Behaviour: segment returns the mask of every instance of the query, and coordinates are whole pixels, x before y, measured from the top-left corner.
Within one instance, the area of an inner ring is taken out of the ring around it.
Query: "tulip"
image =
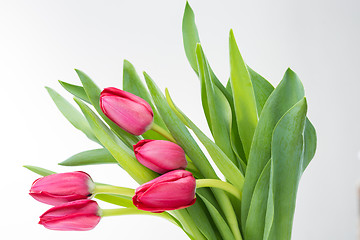
[[[100,209],[98,205],[95,201],[86,199],[84,200],[79,200],[71,202],[56,206],[50,209],[40,216],[39,224],[43,225],[44,227],[52,230],[73,231],[80,231],[91,230],[97,225],[101,218],[100,215]]]
[[[143,99],[135,95],[125,91],[116,88],[110,87],[111,88],[106,88],[101,92],[100,99],[100,106],[102,111],[107,117],[121,128],[130,133],[134,135],[140,135],[150,129],[153,121],[153,112],[150,105]]]
[[[90,176],[86,172],[76,171],[78,172],[73,172],[54,174],[40,178],[34,181],[31,188],[29,193],[32,197],[41,202],[52,205],[57,205],[76,200],[90,198],[95,187],[95,186]]]
[[[195,195],[196,181],[190,172],[183,170],[174,170],[158,177],[140,186],[136,189],[134,197],[132,199],[134,204],[138,209],[152,212],[156,213],[160,213],[164,211],[180,209],[188,207],[194,204],[196,200]]]
[[[159,140],[150,140],[146,139],[138,142],[134,147],[134,152],[137,159],[141,164],[154,171],[161,174],[174,170],[179,169],[185,169],[187,165],[187,161],[186,159],[184,150],[178,145],[174,143],[169,141]]]

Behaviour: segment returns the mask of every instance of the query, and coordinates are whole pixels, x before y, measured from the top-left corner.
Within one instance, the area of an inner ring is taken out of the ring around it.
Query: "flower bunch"
[[[42,168],[31,166],[25,167],[44,176],[34,182],[29,193],[36,200],[54,206],[40,216],[40,224],[52,230],[89,230],[95,227],[102,217],[132,214],[145,214],[162,217],[180,227],[191,239],[202,240],[232,239],[239,240],[290,240],[295,207],[297,187],[301,176],[314,156],[316,147],[316,135],[314,127],[306,116],[307,104],[302,83],[294,72],[288,69],[276,89],[268,81],[246,65],[237,46],[233,32],[229,36],[230,78],[224,86],[212,70],[201,46],[192,9],[187,2],[183,19],[183,39],[186,55],[191,66],[200,80],[202,106],[212,137],[208,137],[173,102],[167,89],[164,95],[148,74],[144,72],[145,86],[130,62],[124,60],[123,73],[123,90],[111,87],[102,90],[82,71],[76,70],[81,82],[81,86],[63,82],[59,82],[72,95],[81,112],[77,110],[53,89],[46,88],[58,108],[74,127],[81,131],[91,140],[99,144],[101,148],[79,153],[60,163],[65,166],[77,166],[101,164],[119,164],[140,186],[136,189],[94,182],[86,172],[55,173]],[[93,198],[117,205],[115,209],[102,209]],[[206,150],[209,156],[199,147],[200,142]],[[224,178],[218,176],[220,171]]]

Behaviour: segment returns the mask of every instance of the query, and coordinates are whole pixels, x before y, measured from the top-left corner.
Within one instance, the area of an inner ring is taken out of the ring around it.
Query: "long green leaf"
[[[46,87],[46,89],[59,110],[68,121],[76,128],[84,133],[87,137],[95,142],[99,143],[98,139],[96,138],[91,129],[87,121],[83,115],[64,98],[54,90],[52,88]]]
[[[262,172],[259,178],[255,187],[249,210],[248,217],[246,222],[245,233],[245,239],[257,240],[261,240],[263,239],[265,224],[266,209],[267,205],[269,189],[269,184],[271,164],[269,160]]]
[[[231,239],[235,240],[235,238],[230,229],[228,225],[216,208],[205,198],[200,194],[197,195],[203,200],[209,211],[212,217],[212,218],[217,226],[222,237],[222,239],[231,240]]]
[[[183,39],[183,43],[186,55],[190,64],[198,76],[198,67],[196,57],[196,48],[200,41],[198,31],[195,23],[195,19],[194,12],[187,1],[183,17],[182,28]],[[232,99],[231,95],[221,83],[217,78],[210,67],[210,72],[214,81],[214,83],[229,101]]]
[[[193,220],[198,227],[202,234],[209,240],[216,240],[216,234],[215,229],[216,231],[216,226],[211,224],[210,220],[211,218],[210,214],[206,211],[203,210],[206,209],[206,206],[200,206],[204,204],[201,199],[197,198],[195,204],[187,208],[187,210],[191,216],[196,216]],[[209,219],[209,221],[203,221],[203,219]]]
[[[46,176],[51,175],[57,173],[40,167],[29,165],[24,165],[23,167],[27,168],[29,170],[42,176]]]
[[[273,173],[270,180],[274,207],[273,220],[268,240],[291,240],[291,235],[292,225],[295,208],[297,189],[302,172],[303,156],[303,135],[307,108],[306,99],[303,98],[283,116],[274,129],[272,140],[272,155],[271,166]]]
[[[80,166],[86,165],[107,164],[112,164],[117,163],[117,162],[108,150],[104,148],[100,149],[97,149],[81,152],[72,156],[59,164],[59,165],[66,166]]]
[[[124,59],[123,68],[123,90],[129,92],[138,96],[142,98],[146,101],[148,102],[152,109],[154,114],[154,123],[155,123],[165,129],[166,129],[166,126],[162,120],[155,106],[154,106],[152,98],[148,92],[147,88],[145,86],[138,75],[134,67],[129,61],[125,60]],[[165,138],[156,132],[152,130],[149,130],[142,135],[144,138],[149,139],[166,140]]]
[[[210,73],[211,79],[214,85],[214,90],[217,96],[218,96],[218,100],[223,102],[223,106],[225,106],[224,97],[225,97],[231,109],[231,126],[231,144],[229,144],[238,158],[238,165],[242,165],[244,170],[246,166],[242,160],[245,159],[245,156],[243,148],[238,132],[234,110],[233,98],[231,95],[231,88],[229,92],[222,84],[218,79],[214,73],[210,66],[208,66]],[[189,4],[187,2],[185,9],[183,19],[182,29],[183,33],[183,39],[185,51],[189,62],[192,67],[198,76],[199,74],[196,57],[196,47],[200,42],[197,27],[196,28],[194,13]],[[211,120],[210,115],[210,110],[208,104],[206,91],[204,91],[205,85],[203,81],[201,81],[201,95],[202,103],[206,119],[211,132],[213,132]],[[227,118],[230,112],[223,111],[223,115],[225,115],[221,117]],[[227,107],[223,108],[226,109]]]
[[[268,98],[271,94],[274,88],[267,80],[248,66],[248,69],[254,89],[256,100],[258,112],[259,116]],[[307,119],[305,124],[304,142],[305,146],[304,151],[304,164],[303,169],[305,170],[307,166],[315,155],[316,145],[316,132],[314,127],[308,118]],[[229,80],[228,85],[231,89],[230,81]]]
[[[245,64],[243,60],[235,40],[233,33],[231,29],[229,40],[230,64],[230,76],[232,89],[232,93],[234,100],[235,111],[238,130],[244,148],[245,156],[248,157],[255,129],[258,121],[257,110],[254,92],[251,80]]]
[[[317,142],[316,132],[314,127],[307,117],[305,124],[304,137],[304,159],[302,168],[303,170],[301,171],[305,171],[306,168],[314,156],[315,155],[316,147],[316,140]]]
[[[231,114],[231,110],[229,105],[226,99],[218,89],[213,84],[208,64],[200,44],[197,44],[196,55],[198,63],[198,67],[200,79],[203,85],[202,90],[207,96],[206,101],[209,108],[209,112],[211,121],[211,127],[215,142],[220,148],[228,157],[233,163],[237,163],[237,161],[231,147],[230,136]]]
[[[255,186],[266,164],[271,157],[271,144],[273,129],[282,116],[295,104],[304,97],[304,90],[300,80],[292,70],[288,69],[285,74],[283,79],[272,93],[266,102],[263,108],[260,119],[254,134],[254,139],[249,156],[244,185],[242,203],[241,219],[243,230],[245,230],[246,220],[247,218],[251,200]]]
[[[266,101],[274,89],[274,87],[264,78],[252,69],[251,68],[247,66],[248,71],[250,76],[254,91],[258,115],[260,118],[260,115],[264,106]]]
[[[167,90],[166,92],[166,98],[172,108],[174,112],[180,114],[182,117],[193,131],[198,138],[205,147],[209,153],[213,160],[216,165],[228,181],[229,181],[241,191],[244,183],[244,177],[239,170],[234,164],[221,149],[204,134],[185,114],[178,108],[176,106],[173,102]]]
[[[84,73],[82,71],[75,69],[75,70],[79,77],[81,81],[85,91],[91,103],[94,107],[98,113],[110,127],[123,142],[128,145],[129,148],[132,148],[132,145],[136,144],[140,139],[140,138],[129,133],[125,131],[118,126],[103,114],[102,110],[101,110],[99,101],[101,92],[100,88]]]
[[[198,72],[198,67],[195,52],[196,47],[197,43],[200,43],[200,41],[197,29],[195,22],[195,18],[194,13],[190,6],[188,2],[187,1],[183,17],[182,27],[183,39],[183,43],[186,55],[191,66],[197,74]]]
[[[66,90],[74,96],[75,96],[90,104],[92,104],[91,103],[83,87],[81,86],[71,84],[61,81],[58,82],[64,87],[65,91]]]
[[[176,115],[171,109],[169,105],[168,105],[164,96],[153,80],[144,72],[145,79],[149,90],[154,100],[156,106],[161,116],[169,130],[171,134],[175,139],[178,144],[183,148],[185,152],[193,162],[194,164],[205,177],[210,178],[218,179],[217,175],[211,166],[206,157],[183,123],[178,119]]]
[[[75,98],[76,103],[78,104],[88,121],[96,136],[103,145],[110,152],[120,165],[134,180],[140,184],[147,182],[157,177],[158,175],[142,165],[136,159],[132,152],[128,149],[126,145],[122,142],[115,136],[92,110],[84,103],[79,99]]]

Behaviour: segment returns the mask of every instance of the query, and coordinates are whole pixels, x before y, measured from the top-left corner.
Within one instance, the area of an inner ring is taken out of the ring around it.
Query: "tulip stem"
[[[115,209],[101,209],[100,213],[101,217],[115,216],[128,215],[149,215],[161,217],[168,220],[176,225],[178,225],[179,227],[179,223],[175,221],[173,217],[168,213],[167,212],[157,213],[148,212],[148,211],[139,210],[135,208],[119,208]]]
[[[218,188],[223,190],[231,194],[241,201],[242,197],[242,193],[235,187],[231,184],[230,183],[215,179],[197,179],[196,182],[196,188],[209,187]]]
[[[170,133],[160,126],[154,123],[153,123],[151,127],[151,131],[152,130],[158,133],[170,141],[176,143],[176,141]]]
[[[135,193],[135,190],[130,188],[121,187],[115,186],[110,185],[96,184],[93,193],[94,195],[102,193],[109,194],[116,194],[129,197],[133,197]]]

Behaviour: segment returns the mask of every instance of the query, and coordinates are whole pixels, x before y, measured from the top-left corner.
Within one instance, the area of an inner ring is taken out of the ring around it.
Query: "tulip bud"
[[[41,202],[52,205],[57,205],[76,200],[90,198],[95,187],[95,186],[90,176],[86,172],[76,171],[78,172],[73,172],[54,174],[40,178],[34,181],[31,188],[29,193],[32,197]]]
[[[91,230],[97,225],[101,218],[100,215],[100,209],[98,205],[95,201],[86,199],[84,200],[79,200],[71,202],[56,206],[50,209],[40,216],[39,224],[43,225],[44,227],[52,230],[73,231],[80,231]]]
[[[141,164],[154,171],[161,174],[174,170],[179,169],[185,169],[187,165],[187,161],[186,159],[184,150],[178,145],[174,143],[169,141],[159,140],[150,140],[146,139],[138,142],[134,147],[134,152],[137,159]]]
[[[135,95],[125,91],[116,88],[110,87],[111,88],[106,88],[101,92],[100,99],[100,105],[101,109],[106,116],[112,121],[120,127],[126,131],[134,135],[140,135],[150,129],[153,121],[153,112],[150,105],[143,99]]]
[[[190,172],[183,170],[176,170],[167,173],[156,178],[140,186],[136,189],[134,197],[132,199],[134,204],[138,209],[152,212],[157,213],[163,212],[163,211],[180,209],[188,207],[194,204],[196,200],[195,195],[196,181]]]

